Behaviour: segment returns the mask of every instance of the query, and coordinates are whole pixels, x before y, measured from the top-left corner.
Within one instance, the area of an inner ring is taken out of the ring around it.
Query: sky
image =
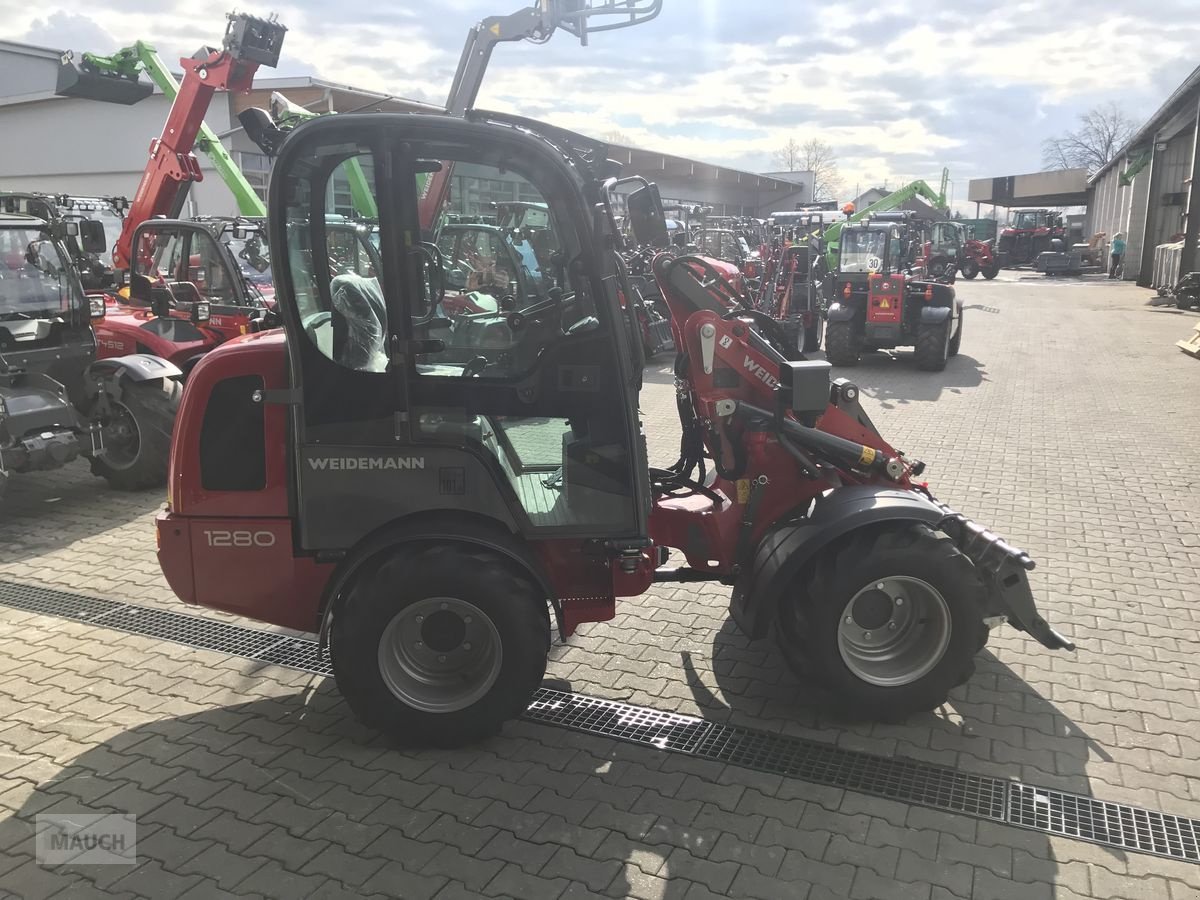
[[[1198,64],[1200,25],[1193,0],[1159,0],[1141,6],[1122,0],[1093,0],[1083,6],[1061,0],[893,0],[793,3],[776,0],[664,0],[661,16],[638,27],[594,35],[586,48],[561,30],[547,44],[503,43],[495,51],[476,106],[528,116],[601,137],[618,131],[635,145],[753,171],[777,170],[776,151],[790,139],[821,138],[835,149],[847,200],[858,190],[923,178],[935,185],[948,166],[956,205],[964,207],[968,179],[1038,171],[1043,140],[1073,128],[1080,112],[1112,99],[1140,124]],[[264,15],[273,11],[289,29],[277,75],[305,74],[405,97],[442,104],[470,26],[485,16],[515,12],[525,0],[410,0],[398,4],[369,0],[293,0],[266,9],[239,3],[239,10]],[[219,41],[225,24],[210,4],[94,0],[85,5],[56,0],[0,0],[0,37],[64,49],[108,52],[139,39],[153,42],[168,61]]]

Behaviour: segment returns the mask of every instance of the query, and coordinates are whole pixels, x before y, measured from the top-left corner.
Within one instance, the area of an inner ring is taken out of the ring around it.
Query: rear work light
[[[210,304],[206,301],[198,301],[193,304],[192,311],[192,320],[199,323],[206,322],[210,319]]]
[[[94,319],[103,318],[106,313],[106,298],[102,295],[92,295],[88,297],[90,318]]]

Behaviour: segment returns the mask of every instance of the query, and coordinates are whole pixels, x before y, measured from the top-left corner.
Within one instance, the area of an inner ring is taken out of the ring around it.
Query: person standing
[[[1109,273],[1109,278],[1114,279],[1118,278],[1118,273],[1123,274],[1122,262],[1126,249],[1126,243],[1123,233],[1117,233],[1114,237],[1112,244],[1111,255],[1111,261]]]

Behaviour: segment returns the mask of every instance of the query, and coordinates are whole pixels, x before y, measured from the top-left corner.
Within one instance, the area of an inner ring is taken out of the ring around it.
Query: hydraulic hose
[[[818,454],[847,467],[876,474],[881,474],[892,480],[898,480],[905,470],[903,463],[896,457],[890,457],[872,447],[829,434],[788,419],[782,419],[781,426],[784,437],[792,439],[802,446]],[[777,417],[769,410],[739,401],[737,410],[774,421]]]

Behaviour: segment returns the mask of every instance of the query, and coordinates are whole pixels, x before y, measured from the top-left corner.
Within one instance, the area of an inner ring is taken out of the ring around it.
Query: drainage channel
[[[1200,864],[1200,820],[914,761],[846,750],[832,745],[543,687],[538,690],[523,717],[529,721],[913,804],[957,813],[1124,850]],[[330,662],[314,640],[278,634],[185,614],[0,580],[0,605],[105,627],[202,649],[327,676],[332,674]]]

